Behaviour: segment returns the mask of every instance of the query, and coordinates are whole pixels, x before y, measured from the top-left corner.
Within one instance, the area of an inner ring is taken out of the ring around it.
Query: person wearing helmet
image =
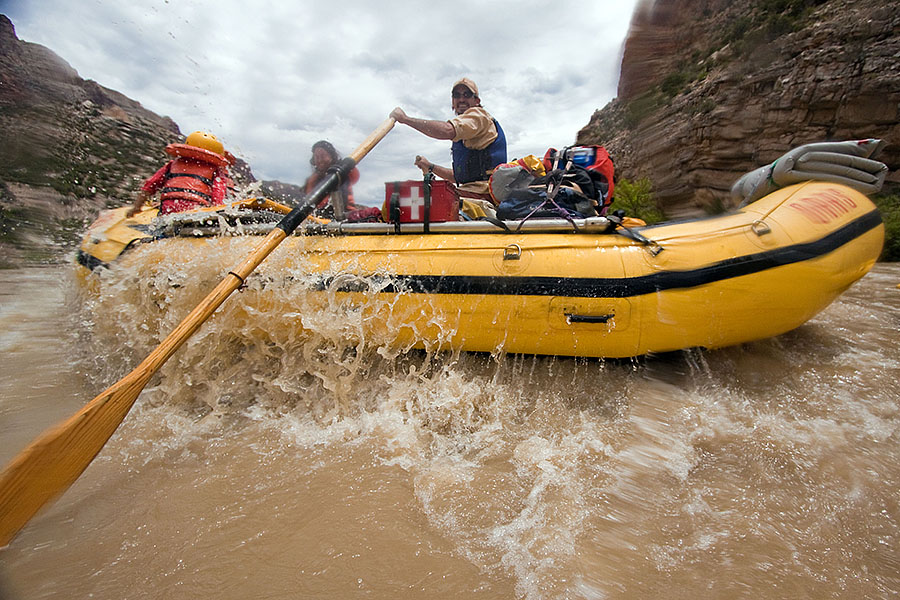
[[[234,163],[234,157],[224,149],[223,145],[214,135],[200,131],[196,131],[187,136],[184,144],[169,144],[164,150],[174,157],[143,183],[132,207],[125,215],[131,217],[143,208],[158,191],[160,195],[160,214],[166,214],[193,210],[206,206],[222,205],[231,180],[226,167]]]
[[[434,139],[452,140],[452,168],[436,165],[424,157],[417,156],[414,164],[424,172],[430,172],[446,180],[456,183],[461,196],[473,198],[490,199],[488,181],[494,167],[507,161],[506,137],[498,122],[482,107],[477,86],[470,78],[463,78],[452,85],[451,92],[451,105],[457,116],[447,121],[414,118],[407,115],[402,108],[397,107],[389,115],[399,123],[404,124]]]

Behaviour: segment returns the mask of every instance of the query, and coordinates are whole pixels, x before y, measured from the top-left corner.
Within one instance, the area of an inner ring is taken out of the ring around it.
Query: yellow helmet
[[[212,134],[200,131],[195,131],[187,136],[186,140],[186,144],[192,146],[210,151],[223,156],[225,151],[223,144]]]

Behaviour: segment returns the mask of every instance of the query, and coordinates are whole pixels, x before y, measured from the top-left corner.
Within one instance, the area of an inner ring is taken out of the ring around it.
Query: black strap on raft
[[[344,215],[346,204],[342,188],[344,178],[340,171],[339,165],[333,164],[326,169],[326,175],[331,174],[335,174],[338,178],[338,182],[331,194],[331,199],[332,211],[335,220],[344,220]]]
[[[310,194],[308,195],[280,222],[276,226],[289,235],[296,229],[305,218],[311,214],[321,201],[340,185],[348,176],[357,163],[350,157],[345,157],[327,171],[325,176]]]
[[[400,182],[394,182],[390,184],[392,192],[388,201],[388,221],[394,225],[395,234],[401,234],[400,223],[400,215],[399,196]]]
[[[611,224],[611,228],[613,232],[624,236],[637,242],[648,246],[652,255],[655,256],[662,252],[664,249],[659,243],[644,236],[638,232],[625,226],[622,219],[622,211],[615,211],[605,217]]]
[[[485,215],[477,218],[476,220],[489,222],[494,225],[503,230],[507,233],[512,233],[513,231],[509,229],[505,222],[499,219]]]
[[[423,225],[423,232],[426,234],[430,233],[430,217],[431,199],[432,181],[434,177],[434,173],[430,170],[424,174],[424,202]]]

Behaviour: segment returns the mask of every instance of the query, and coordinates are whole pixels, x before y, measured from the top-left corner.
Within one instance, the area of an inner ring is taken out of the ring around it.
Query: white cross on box
[[[410,197],[399,197],[399,205],[402,207],[410,207],[410,220],[414,222],[422,221],[424,217],[422,213],[424,206],[424,197],[422,196],[421,189],[417,186],[411,186],[410,191]]]

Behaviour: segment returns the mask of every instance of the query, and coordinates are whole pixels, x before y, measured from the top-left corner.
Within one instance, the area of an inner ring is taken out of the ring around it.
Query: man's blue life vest
[[[490,176],[490,171],[500,164],[507,162],[507,151],[505,134],[496,119],[492,119],[498,134],[496,139],[484,149],[478,150],[467,148],[461,140],[452,143],[452,160],[454,176],[456,183],[460,184],[478,181],[487,181]]]

